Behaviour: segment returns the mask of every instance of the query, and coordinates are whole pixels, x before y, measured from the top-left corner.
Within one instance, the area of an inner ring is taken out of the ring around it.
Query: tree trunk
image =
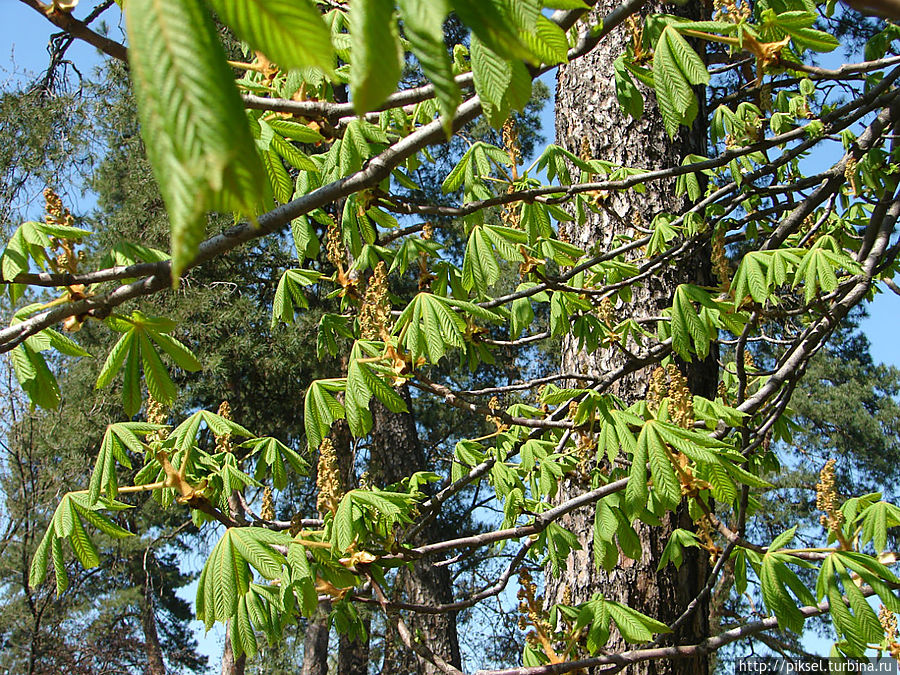
[[[427,469],[425,455],[420,443],[412,410],[412,401],[407,390],[403,388],[402,393],[410,413],[391,414],[377,399],[372,399],[374,426],[370,466],[372,481],[382,487],[398,481],[414,472]],[[447,567],[436,567],[428,561],[417,561],[411,570],[404,567],[398,571],[393,597],[412,604],[434,605],[452,602],[452,584]],[[406,620],[413,635],[420,636],[427,648],[455,667],[461,666],[455,613],[433,615],[411,613]],[[401,644],[389,625],[385,633],[384,658],[381,671],[383,675],[393,675],[397,673],[423,673],[430,675],[442,672],[430,663],[425,662]],[[419,535],[423,543],[433,534],[435,521]]]
[[[158,633],[154,597],[147,579],[141,588],[140,604],[141,608],[141,620],[144,637],[144,648],[147,659],[146,675],[167,675]]]
[[[369,662],[369,640],[364,641],[352,640],[346,635],[341,635],[339,642],[338,675],[367,675]],[[370,621],[366,621],[366,628],[369,628]]]
[[[328,675],[328,650],[330,625],[328,620],[329,606],[325,603],[320,603],[315,614],[310,619],[304,637],[304,649],[303,662],[300,675]]]
[[[556,111],[556,142],[574,153],[647,170],[679,165],[687,153],[705,154],[703,130],[685,130],[673,141],[668,138],[652,96],[645,88],[645,114],[637,121],[622,113],[615,94],[613,61],[620,55],[630,35],[622,27],[588,55],[560,68],[557,86]],[[594,567],[592,545],[593,512],[586,509],[576,510],[561,523],[577,535],[584,549],[571,555],[558,579],[547,572],[545,602],[575,604],[589,600],[595,591],[666,623],[672,623],[704,586],[708,569],[706,554],[694,548],[685,549],[684,563],[677,572],[671,564],[657,572],[660,556],[671,532],[676,528],[693,529],[685,504],[676,512],[665,515],[662,527],[649,527],[636,521],[635,526],[642,543],[642,557],[636,561],[620,556],[618,564],[609,574]],[[649,183],[645,194],[614,193],[602,200],[602,214],[590,214],[583,227],[569,222],[562,230],[571,242],[587,250],[613,248],[612,241],[619,234],[633,234],[635,223],[648,227],[659,212],[677,213],[684,209],[683,199],[674,197],[674,180]],[[632,302],[616,309],[616,322],[630,316],[634,318],[657,315],[671,304],[672,293],[679,282],[709,283],[709,260],[707,256],[651,277],[634,290]],[[600,349],[590,354],[578,349],[577,340],[566,339],[562,348],[562,371],[602,375],[625,363],[621,349]],[[693,675],[709,671],[706,657],[641,664],[629,667],[628,674]],[[718,380],[715,353],[702,363],[679,364],[693,393],[712,397]],[[640,370],[621,379],[610,392],[630,403],[645,397],[652,367]],[[694,643],[706,637],[708,606],[700,606],[692,618],[669,643]],[[566,500],[590,488],[582,479],[568,475],[561,485],[557,500]],[[628,648],[615,630],[608,651],[622,651]],[[601,0],[597,12],[601,16],[617,4]],[[647,7],[647,11],[665,11],[658,5]]]
[[[244,675],[245,671],[246,655],[242,654],[239,658],[235,658],[231,641],[231,620],[226,625],[226,631],[222,662],[221,675]]]

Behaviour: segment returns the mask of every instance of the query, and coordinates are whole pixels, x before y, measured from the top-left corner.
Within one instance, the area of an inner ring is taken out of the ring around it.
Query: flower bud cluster
[[[671,402],[671,412],[674,422],[685,429],[692,429],[694,424],[693,397],[688,386],[687,381],[675,365],[670,364],[667,368],[669,379],[669,394]]]
[[[538,632],[530,631],[526,636],[526,640],[531,644],[536,646],[539,642],[539,634],[548,635],[553,631],[542,609],[542,596],[537,595],[537,586],[528,570],[523,568],[518,574],[520,587],[517,596],[519,603],[519,612],[518,625],[521,630],[526,631],[530,625]]]
[[[606,325],[611,328],[617,323],[617,319],[613,302],[609,297],[604,297],[596,307],[596,315]]]
[[[227,434],[219,435],[215,435],[216,445],[215,450],[216,454],[223,453],[233,453],[233,445],[231,441],[231,435]],[[219,416],[227,420],[231,421],[231,407],[227,400],[224,400],[220,405],[217,412]]]
[[[658,409],[664,398],[669,397],[669,412],[674,423],[686,429],[693,428],[694,421],[693,398],[685,378],[674,364],[670,364],[665,368],[657,368],[651,375],[646,399],[648,407],[654,410]]]
[[[839,509],[839,500],[835,486],[835,470],[836,458],[829,459],[820,472],[819,481],[816,486],[816,508],[824,513],[820,518],[821,526],[830,532],[839,532],[844,520],[844,515]]]
[[[388,295],[387,275],[385,263],[381,260],[376,267],[367,287],[359,316],[361,335],[364,339],[388,341],[390,333],[390,301]]]
[[[147,401],[146,412],[146,419],[149,424],[160,425],[166,424],[167,420],[167,412],[164,405],[155,399],[151,395]],[[149,442],[157,442],[162,443],[168,438],[169,432],[167,429],[160,429],[148,435],[147,438]]]
[[[711,244],[711,260],[714,273],[719,280],[722,290],[726,293],[730,292],[731,276],[731,271],[725,248],[725,229],[720,227],[715,229]]]
[[[344,246],[341,231],[333,219],[327,227],[326,238],[326,256],[329,262],[337,268],[342,268],[346,258]]]
[[[714,10],[712,20],[723,21],[728,21],[737,24],[747,20],[750,16],[752,12],[749,2],[742,2],[739,6],[736,0],[714,0],[713,3]]]
[[[275,513],[273,492],[270,487],[267,486],[264,488],[262,504],[260,512],[260,517],[264,520],[270,521],[275,519]]]
[[[333,443],[330,438],[324,438],[320,446],[316,485],[318,489],[317,504],[318,511],[323,514],[327,512],[335,513],[340,499],[342,495],[341,484],[336,452]]]
[[[67,272],[71,274],[77,273],[79,262],[84,261],[84,252],[75,253],[75,240],[51,236],[50,241],[53,248],[59,251],[55,257],[51,259],[51,265],[56,272]],[[46,188],[43,193],[45,200],[45,221],[48,226],[69,227],[75,227],[75,220],[69,210],[65,208],[60,197],[50,188]]]
[[[884,632],[885,638],[885,643],[890,654],[895,659],[900,661],[900,643],[897,642],[897,620],[894,612],[882,605],[879,611],[878,618]]]

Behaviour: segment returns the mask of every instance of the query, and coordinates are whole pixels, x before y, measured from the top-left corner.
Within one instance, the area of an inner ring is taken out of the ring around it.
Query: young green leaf
[[[392,0],[355,0],[350,7],[351,33],[350,89],[354,109],[360,114],[373,109],[393,93],[401,74],[403,55]]]
[[[172,272],[175,283],[193,258],[206,230],[206,212],[213,209],[228,209],[253,214],[266,200],[264,175],[249,129],[243,107],[214,24],[200,0],[130,0],[125,13],[129,47],[129,63],[147,153],[170,217],[172,232]]]
[[[428,2],[420,2],[413,0],[399,0],[399,6],[404,26],[404,31],[411,44],[412,50],[422,67],[425,74],[434,86],[445,130],[449,133],[452,120],[461,99],[459,88],[453,78],[452,62],[444,41],[443,24],[449,10],[447,0],[432,0]]]
[[[309,0],[208,0],[219,17],[241,38],[285,69],[299,69],[310,65],[320,68],[327,74],[332,74],[334,66],[334,56],[329,31],[318,8]]]

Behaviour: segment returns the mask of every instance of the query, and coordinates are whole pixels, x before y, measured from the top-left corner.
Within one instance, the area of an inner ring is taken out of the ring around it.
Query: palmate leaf
[[[859,527],[860,547],[864,546],[871,541],[876,551],[880,553],[887,547],[887,534],[889,528],[900,526],[900,508],[888,502],[879,501],[864,509],[859,515],[853,524]]]
[[[233,421],[207,410],[199,410],[181,422],[171,433],[176,448],[183,451],[192,446],[197,442],[203,424],[216,436],[223,436],[227,435],[247,438],[254,437],[253,433],[241,425]]]
[[[656,45],[653,64],[653,77],[659,106],[667,132],[673,139],[681,123],[689,127],[698,112],[697,99],[690,85],[708,84],[709,75],[703,62],[686,41],[672,26],[667,26],[661,33]]]
[[[874,582],[873,588],[886,599],[886,606],[898,606],[896,595],[885,582],[893,583],[896,579],[890,571],[871,557],[862,554],[841,551],[828,556],[823,562],[817,579],[816,594],[818,599],[828,597],[833,624],[836,631],[846,641],[849,655],[864,657],[867,643],[881,643],[883,636],[883,630],[875,613],[848,572],[848,567],[861,576],[868,582]]]
[[[486,293],[488,288],[497,282],[500,276],[500,269],[491,245],[481,226],[476,226],[470,234],[463,262],[463,285],[468,290],[476,289],[482,296]]]
[[[351,62],[350,69],[350,88],[354,109],[360,114],[371,110],[393,93],[401,74],[403,59],[403,50],[400,44],[398,28],[394,15],[394,4],[392,0],[356,0],[350,7]]]
[[[506,0],[452,0],[453,8],[461,20],[471,29],[479,41],[504,58],[517,59],[534,59],[528,49],[522,43],[515,25],[508,13]]]
[[[548,65],[555,65],[568,62],[568,41],[564,31],[557,25],[538,12],[534,26],[526,29],[520,29],[519,35],[521,40],[527,47],[536,60]]]
[[[710,344],[717,334],[716,326],[704,318],[694,309],[694,301],[718,314],[719,308],[708,292],[696,286],[688,284],[681,284],[676,289],[673,300],[671,328],[672,344],[675,351],[684,361],[690,361],[692,357],[691,352],[696,353],[701,359],[707,356]]]
[[[293,183],[278,154],[272,150],[265,150],[263,153],[264,166],[275,198],[278,202],[286,203],[291,200],[293,193]]]
[[[503,125],[511,110],[522,110],[531,95],[531,78],[526,67],[520,60],[506,60],[485,44],[475,34],[472,38],[471,50],[472,70],[476,92],[481,99],[485,115],[492,126],[498,129]]]
[[[56,408],[60,401],[61,393],[55,377],[41,352],[53,349],[63,354],[78,357],[89,356],[89,353],[70,338],[55,330],[48,328],[28,337],[22,344],[16,346],[10,353],[10,358],[13,365],[13,371],[20,385],[29,397],[32,403],[46,409]],[[19,310],[14,316],[11,325],[17,325],[40,305],[29,305]]]
[[[310,0],[208,0],[219,17],[243,40],[285,69],[299,69],[308,66],[318,67],[328,74],[332,73],[334,65],[334,54],[328,29],[320,12]]]
[[[272,476],[273,486],[277,489],[285,489],[287,482],[286,463],[297,475],[308,475],[309,463],[295,451],[274,437],[263,437],[243,442],[242,447],[251,448],[251,455],[258,455],[254,478],[258,481],[262,481],[267,474]]]
[[[629,72],[624,63],[624,56],[620,56],[614,63],[616,95],[622,112],[629,115],[636,120],[642,116],[644,108],[644,103],[642,94],[635,84]]]
[[[651,640],[655,634],[668,633],[672,631],[666,625],[623,604],[605,599],[598,593],[589,601],[578,606],[578,612],[575,625],[576,629],[590,625],[587,642],[589,651],[594,654],[607,644],[610,633],[610,621],[614,622],[620,633],[627,642],[638,643]]]
[[[144,453],[144,448],[139,436],[145,436],[150,433],[164,427],[160,425],[130,422],[110,424],[104,434],[89,485],[88,493],[89,503],[94,506],[100,498],[101,491],[105,491],[106,497],[112,500],[117,496],[118,484],[116,473],[116,462],[128,469],[133,468],[126,452]]]
[[[230,625],[230,637],[232,650],[236,659],[243,655],[252,658],[258,652],[258,642],[249,615],[247,601],[250,591],[246,592],[238,600],[236,614],[232,619]]]
[[[805,253],[797,266],[794,279],[794,288],[802,282],[804,286],[805,302],[809,304],[819,291],[830,292],[836,289],[838,284],[835,270],[841,268],[853,273],[857,273],[861,271],[859,264],[843,251],[831,235],[824,235],[818,239],[809,250]]]
[[[11,281],[18,273],[27,273],[30,269],[30,261],[34,261],[40,269],[46,269],[48,258],[47,250],[51,245],[50,236],[78,241],[91,233],[89,231],[74,227],[33,221],[27,221],[16,228],[0,258],[0,273],[5,281]],[[10,299],[14,302],[20,298],[26,287],[22,284],[9,284]]]
[[[217,621],[225,622],[235,617],[240,599],[248,592],[253,575],[251,568],[263,578],[270,580],[280,579],[288,560],[272,546],[289,546],[291,539],[289,534],[255,527],[233,527],[227,529],[208,558],[201,573],[196,596],[196,617],[203,621],[208,629]]]
[[[168,254],[160,250],[126,241],[119,241],[108,250],[99,264],[99,268],[134,265],[139,262],[159,262],[171,259]],[[126,284],[131,280],[125,280]]]
[[[321,277],[321,273],[310,270],[298,269],[290,269],[285,271],[278,283],[273,303],[272,322],[273,327],[280,321],[287,323],[293,323],[295,307],[308,308],[308,303],[301,287],[315,284]]]
[[[361,361],[364,358],[374,356],[381,351],[380,343],[372,343],[365,341],[357,341],[351,351],[347,377],[344,403],[347,421],[351,431],[357,437],[362,437],[371,430],[372,418],[369,406],[373,395],[390,411],[396,413],[408,411],[404,399],[377,373],[373,364]]]
[[[645,451],[636,451],[645,453],[648,458],[655,493],[661,504],[667,509],[673,509],[681,500],[681,489],[663,439],[657,431],[656,422],[652,420],[644,424],[638,437],[638,446],[647,446]]]
[[[201,365],[188,348],[168,333],[175,329],[175,324],[167,319],[147,316],[136,310],[130,317],[118,317],[107,320],[109,326],[123,334],[111,350],[98,376],[94,387],[98,389],[111,384],[124,362],[125,368],[122,394],[124,410],[129,417],[135,415],[141,407],[140,374],[142,369],[148,389],[156,400],[166,405],[173,403],[177,393],[174,384],[160,357],[160,350],[172,359],[178,367],[190,372],[200,370]]]
[[[787,562],[798,563],[797,559],[787,555],[769,552],[762,557],[759,574],[762,596],[767,607],[777,620],[780,627],[798,633],[802,632],[805,617],[798,609],[802,606],[815,604],[812,595],[799,579],[794,571],[787,566]],[[770,551],[780,548],[786,542],[783,535],[773,542]],[[793,529],[784,534],[793,536]],[[793,592],[796,599],[790,595],[789,590]]]
[[[31,348],[27,342],[17,346],[10,352],[10,356],[16,377],[21,387],[28,395],[32,403],[46,409],[55,409],[60,402],[61,394],[56,378],[50,370],[43,356]]]
[[[230,210],[252,214],[267,202],[267,186],[239,95],[213,22],[200,0],[131,0],[125,12],[129,46],[129,63],[147,153],[170,217],[172,232],[172,272],[175,283],[195,255],[197,247],[205,235],[206,212],[213,209]]]
[[[323,439],[328,433],[333,423],[337,420],[345,417],[344,408],[332,394],[344,390],[346,386],[346,380],[342,379],[314,380],[310,385],[305,396],[304,409],[304,422],[309,450],[315,450],[320,446]]]
[[[307,556],[307,549],[295,540],[289,547],[287,559],[291,572],[291,584],[299,599],[302,615],[309,617],[314,613],[318,605],[318,599],[315,587],[315,577]],[[303,536],[298,533],[298,537]]]
[[[270,144],[270,149],[274,151],[294,168],[301,171],[312,172],[318,172],[319,168],[317,164],[305,154],[299,150],[286,139],[277,134],[273,134]],[[292,182],[292,194],[293,192],[293,180]]]
[[[464,303],[452,302],[429,293],[422,292],[418,294],[402,313],[398,319],[394,330],[400,333],[400,342],[415,360],[425,356],[431,363],[437,363],[444,355],[448,347],[462,347],[464,343],[463,334],[466,329],[466,321],[451,308],[455,305],[461,307]]]
[[[672,632],[668,626],[629,607],[618,602],[606,601],[607,608],[610,616],[615,623],[626,642],[635,643],[645,642],[652,639],[654,634],[663,634]]]
[[[625,494],[625,499],[631,513],[637,513],[646,507],[649,491],[647,483],[647,470],[646,465],[649,457],[648,448],[645,437],[645,442],[635,444],[631,468]]]
[[[900,611],[900,597],[892,586],[900,582],[894,574],[884,565],[871,556],[851,551],[839,551],[834,554],[841,563],[874,589],[885,606],[893,612]]]
[[[696,534],[690,531],[678,528],[673,531],[669,538],[661,556],[657,571],[659,571],[670,562],[674,565],[676,569],[679,569],[683,561],[683,547],[700,547],[699,540]]]
[[[586,642],[587,648],[590,654],[595,654],[608,642],[610,635],[610,629],[609,625],[610,619],[608,608],[601,596],[596,595],[593,599],[579,606],[575,628],[580,629],[589,625]]]
[[[207,474],[208,485],[207,489],[215,493],[216,497],[211,499],[214,503],[217,497],[219,504],[226,505],[228,499],[234,492],[242,490],[247,486],[264,487],[261,483],[238,468],[238,462],[233,453],[226,452],[218,455],[215,460],[219,465],[218,471],[213,474]]]
[[[29,571],[29,586],[36,589],[46,578],[49,562],[52,556],[57,587],[57,595],[61,595],[68,587],[68,580],[62,546],[62,541],[67,538],[80,564],[86,569],[97,566],[100,562],[98,549],[83,526],[88,523],[107,536],[114,538],[123,538],[133,535],[97,511],[101,509],[119,511],[130,507],[126,504],[101,498],[95,505],[91,505],[88,495],[84,492],[70,492],[63,496],[35,553]]]
[[[736,306],[748,295],[758,304],[764,304],[769,296],[769,288],[767,281],[765,258],[761,252],[749,252],[742,260],[734,277],[733,288]]]
[[[446,193],[454,192],[464,185],[467,192],[473,190],[480,178],[491,174],[493,167],[492,162],[502,165],[510,165],[509,155],[504,150],[480,141],[475,141],[466,151],[442,183],[442,190]]]
[[[341,499],[334,517],[331,530],[332,543],[341,551],[347,551],[357,538],[365,538],[365,534],[375,526],[379,524],[389,532],[393,530],[394,525],[411,522],[410,515],[418,500],[415,494],[363,489],[354,489],[345,494]]]
[[[156,350],[145,332],[141,331],[138,335],[140,344],[144,375],[148,391],[152,398],[164,404],[171,404],[175,400],[177,393],[176,387]]]
[[[294,121],[278,119],[271,119],[265,121],[273,130],[285,138],[304,143],[317,143],[325,140],[323,136],[317,131],[309,126]]]
[[[495,128],[499,128],[507,118],[510,108],[508,102],[507,93],[511,86],[513,77],[513,62],[507,60],[500,56],[481,41],[477,35],[472,38],[470,50],[475,89],[481,100],[487,118]]]

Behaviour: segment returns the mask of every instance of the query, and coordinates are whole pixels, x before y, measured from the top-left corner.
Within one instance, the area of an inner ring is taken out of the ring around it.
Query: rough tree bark
[[[144,637],[144,648],[148,663],[146,671],[147,675],[166,675],[166,669],[164,661],[157,628],[157,621],[153,591],[149,583],[149,574],[147,574],[141,588],[140,604],[141,608],[141,620]]]
[[[328,619],[328,614],[330,610],[330,603],[320,603],[315,614],[310,619],[304,637],[304,656],[300,675],[328,675],[328,650],[330,625]]]
[[[621,112],[615,93],[612,65],[630,36],[622,27],[588,55],[560,68],[557,85],[556,114],[556,142],[574,153],[609,160],[622,165],[652,169],[678,165],[687,153],[705,154],[703,130],[684,130],[674,141],[669,140],[651,94],[645,89],[645,116],[636,121]],[[685,548],[685,561],[678,572],[671,564],[657,572],[660,556],[671,532],[676,528],[693,528],[685,506],[664,518],[662,527],[650,528],[636,521],[634,526],[642,540],[642,559],[630,560],[620,554],[618,565],[608,574],[594,566],[592,544],[593,512],[586,509],[575,511],[562,524],[578,535],[584,549],[571,555],[559,578],[546,575],[546,603],[584,603],[595,591],[669,624],[678,617],[705,584],[708,563],[704,552]],[[615,235],[633,232],[634,222],[649,226],[657,212],[678,213],[684,206],[681,198],[674,197],[674,180],[648,184],[646,194],[616,193],[605,198],[602,215],[591,215],[585,225],[568,224],[564,229],[571,242],[587,250],[608,248]],[[708,256],[653,277],[635,291],[632,302],[617,309],[617,319],[657,315],[670,304],[675,287],[681,282],[708,283],[710,277]],[[562,371],[602,375],[625,362],[621,349],[601,349],[593,353],[578,350],[577,340],[564,341],[561,361]],[[630,667],[628,674],[693,675],[709,671],[706,657],[665,662],[647,662]],[[680,365],[694,394],[714,395],[717,382],[715,354],[704,362]],[[640,370],[622,379],[611,392],[631,403],[645,396],[652,368]],[[704,605],[673,639],[695,643],[707,635],[708,607]],[[587,486],[576,476],[566,476],[557,498],[562,501],[584,491]],[[601,0],[595,12],[601,17],[618,3]],[[616,632],[608,649],[616,652],[626,647]],[[667,11],[657,4],[644,11]]]
[[[370,465],[372,481],[379,486],[391,484],[413,473],[427,468],[425,454],[420,442],[412,409],[412,403],[408,390],[401,391],[411,413],[392,414],[376,399],[371,399],[374,424]],[[447,567],[435,567],[428,561],[418,561],[412,569],[401,568],[398,573],[394,590],[394,597],[408,603],[431,605],[452,602],[452,584]],[[406,620],[413,635],[419,635],[430,650],[458,669],[461,665],[455,613],[441,614],[411,614]],[[401,644],[389,625],[385,638],[382,675],[395,675],[401,673],[423,673],[431,675],[441,672],[433,665],[422,660]],[[433,533],[434,520],[431,526],[425,529],[420,538],[424,541]]]
[[[245,675],[246,655],[243,654],[236,659],[232,648],[230,632],[231,630],[231,620],[226,624],[226,631],[224,647],[222,659],[221,675]]]

